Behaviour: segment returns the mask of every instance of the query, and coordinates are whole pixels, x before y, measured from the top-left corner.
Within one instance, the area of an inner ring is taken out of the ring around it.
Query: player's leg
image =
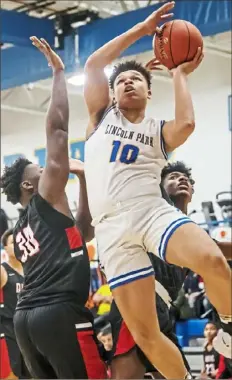
[[[16,337],[19,348],[21,352],[27,368],[33,379],[53,379],[57,378],[56,375],[51,366],[43,355],[36,349],[31,340],[29,336],[28,321],[28,314],[32,311],[19,310],[15,312],[14,321],[14,325]],[[33,311],[36,309],[32,309]],[[46,340],[46,336],[44,339]]]
[[[188,267],[203,277],[207,295],[210,301],[215,307],[220,314],[229,316],[231,313],[231,271],[227,262],[215,242],[210,238],[206,232],[194,223],[190,223],[182,226],[174,232],[167,243],[166,256],[167,262]]]
[[[214,241],[209,237],[207,233],[198,226],[193,223],[179,227],[181,228],[172,235],[167,245],[166,256],[167,261],[179,265],[182,261],[182,266],[187,266],[195,272],[201,275],[204,281],[207,297],[217,310],[221,320],[221,325],[226,334],[221,331],[219,331],[215,344],[215,348],[222,354],[227,357],[232,358],[232,344],[231,340],[232,330],[232,303],[231,280],[231,270],[227,262],[222,253]],[[188,251],[188,257],[183,253]],[[182,242],[180,243],[181,235],[182,237]]]
[[[131,334],[122,318],[118,309],[114,301],[112,302],[109,318],[108,316],[111,326],[112,335],[113,341],[113,347],[111,351],[110,365],[111,369],[111,377],[114,379],[143,379],[145,372],[145,367],[142,362],[138,357],[137,352],[137,347],[135,342]]]
[[[184,379],[187,373],[180,353],[173,343],[160,332],[156,311],[154,291],[155,287],[154,276],[149,276],[120,286],[112,290],[114,298],[123,318],[131,333],[136,343],[141,349],[150,361],[167,379],[180,378]]]
[[[82,315],[81,317],[75,309],[75,305],[70,305],[66,303],[61,304],[49,305],[45,307],[40,307],[36,315],[33,316],[33,323],[30,324],[30,334],[39,349],[47,359],[56,374],[56,378],[65,379],[106,379],[106,371],[104,363],[101,360],[95,340],[91,322]]]
[[[204,281],[208,298],[217,310],[221,317],[224,316],[228,323],[223,325],[224,329],[232,334],[231,321],[231,311],[232,307],[231,290],[231,271],[229,266],[219,248],[203,229],[198,226],[185,216],[177,211],[171,206],[165,204],[163,212],[161,208],[158,217],[155,209],[153,215],[150,214],[149,222],[145,236],[144,243],[149,252],[153,252],[159,255],[163,259],[172,264],[190,268],[193,271],[201,275]]]
[[[145,374],[145,368],[144,366],[138,357],[136,348],[135,346],[132,350],[122,355],[117,355],[119,356],[114,357],[111,363],[111,378],[116,380],[129,379],[127,380],[143,379],[143,378]]]
[[[104,269],[109,284],[113,293],[113,296],[122,316],[136,343],[142,350],[153,365],[167,378],[180,378],[184,379],[187,374],[181,355],[178,350],[160,331],[157,317],[154,292],[155,292],[154,272],[149,257],[143,249],[141,238],[143,232],[134,229],[133,225],[139,228],[137,223],[141,216],[140,212],[136,214],[136,223],[134,223],[132,209],[123,212],[121,211],[117,214],[105,219],[95,227],[95,232],[97,239],[101,263]],[[143,211],[143,204],[140,209]]]

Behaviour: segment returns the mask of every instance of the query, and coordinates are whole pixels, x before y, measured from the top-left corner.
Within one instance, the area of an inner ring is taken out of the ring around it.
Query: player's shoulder
[[[107,106],[103,109],[99,110],[97,114],[92,117],[89,121],[87,128],[86,136],[86,140],[88,140],[91,135],[97,130],[104,120],[113,110],[115,114],[116,106],[116,104],[111,100]]]

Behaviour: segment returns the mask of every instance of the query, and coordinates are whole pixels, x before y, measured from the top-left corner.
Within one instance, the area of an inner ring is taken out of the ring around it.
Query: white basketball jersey
[[[138,198],[156,195],[160,195],[160,177],[161,171],[165,164],[167,158],[164,147],[162,136],[162,128],[164,121],[157,120],[145,117],[141,123],[137,124],[133,124],[127,120],[116,106],[111,106],[105,113],[102,119],[97,127],[85,143],[85,173],[90,211],[93,219],[101,219],[101,216],[111,211],[114,206],[128,200],[132,200]]]

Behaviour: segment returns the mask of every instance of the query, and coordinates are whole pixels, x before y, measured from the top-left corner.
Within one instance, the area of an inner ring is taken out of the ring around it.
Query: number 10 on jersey
[[[139,149],[138,147],[131,144],[127,144],[123,146],[119,157],[120,162],[126,164],[130,164],[135,162],[137,158],[139,153]],[[114,140],[113,143],[113,147],[110,159],[110,162],[115,162],[117,158],[118,153],[122,143],[120,141],[116,140]]]

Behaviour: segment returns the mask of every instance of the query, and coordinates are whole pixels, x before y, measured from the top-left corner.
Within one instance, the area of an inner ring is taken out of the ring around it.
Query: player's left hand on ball
[[[43,53],[46,58],[48,62],[48,65],[52,67],[53,71],[65,70],[63,69],[65,68],[64,64],[58,54],[53,50],[52,49],[46,40],[42,38],[40,39],[39,39],[35,36],[33,36],[29,38],[32,42],[32,46],[33,44],[39,50]]]
[[[180,65],[176,68],[172,70],[180,70],[187,75],[188,75],[198,68],[198,67],[201,63],[204,57],[204,54],[201,47],[198,47],[197,53],[196,54],[192,61],[186,62]]]
[[[70,173],[74,174],[78,176],[80,176],[84,175],[84,163],[80,160],[72,158],[71,159],[70,157],[69,162]]]
[[[150,60],[150,61],[146,63],[145,68],[149,71],[162,71],[161,65],[162,65],[159,60],[154,57],[154,58]]]

